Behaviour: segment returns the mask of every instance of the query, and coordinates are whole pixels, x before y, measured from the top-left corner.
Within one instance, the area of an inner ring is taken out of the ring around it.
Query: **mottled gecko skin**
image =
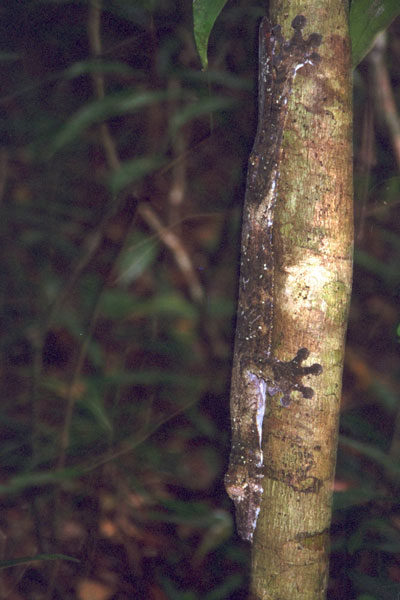
[[[302,385],[302,377],[309,374],[317,375],[323,371],[321,365],[301,366],[310,353],[303,347],[291,361],[283,362],[271,356],[272,330],[274,306],[274,268],[273,235],[274,215],[279,177],[282,139],[286,122],[288,103],[296,73],[305,64],[317,64],[320,58],[315,49],[321,42],[321,36],[314,33],[304,40],[302,33],[306,19],[299,14],[292,22],[294,33],[290,40],[283,39],[279,25],[271,29],[268,19],[263,18],[260,27],[259,66],[259,114],[257,132],[249,161],[243,221],[240,283],[231,396],[232,443],[229,468],[224,480],[227,492],[235,504],[238,533],[245,540],[252,541],[263,493],[262,480],[264,473],[262,446],[262,429],[267,397],[279,394],[282,406],[289,406],[291,391],[298,391],[306,398],[312,398],[313,390]]]

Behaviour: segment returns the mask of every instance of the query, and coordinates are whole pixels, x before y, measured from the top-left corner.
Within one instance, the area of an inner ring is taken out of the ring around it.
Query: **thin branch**
[[[387,126],[399,170],[400,168],[400,121],[388,72],[385,57],[387,34],[383,31],[377,38],[374,47],[369,55],[369,61],[372,68],[372,73],[373,83],[372,88],[375,94],[375,107],[376,111],[382,118]]]
[[[179,268],[187,281],[192,299],[198,302],[202,301],[204,297],[204,293],[198,277],[194,269],[189,255],[182,243],[181,238],[174,233],[170,227],[165,227],[159,218],[149,205],[145,204],[140,204],[138,208],[139,214],[152,229],[156,231],[162,241],[171,251]]]
[[[190,257],[181,240],[174,232],[164,226],[155,211],[149,206],[141,205],[139,211],[143,219],[152,229],[158,233],[161,239],[171,252],[188,285],[190,294],[194,301],[201,302],[204,296],[204,291]],[[92,56],[98,59],[102,54],[102,50],[100,30],[101,20],[101,0],[91,0],[89,7],[88,32],[89,44]],[[102,123],[99,128],[100,136],[109,169],[115,171],[121,167],[121,162],[107,123]],[[100,100],[105,94],[104,79],[102,73],[93,73],[92,76],[95,93]]]
[[[362,129],[360,149],[359,157],[355,168],[355,172],[360,182],[357,191],[357,202],[356,206],[358,210],[359,214],[356,220],[357,226],[357,231],[356,238],[359,242],[363,238],[366,214],[366,210],[369,188],[371,170],[376,161],[374,149],[374,139],[373,116],[373,112],[370,98],[368,97],[364,111]]]

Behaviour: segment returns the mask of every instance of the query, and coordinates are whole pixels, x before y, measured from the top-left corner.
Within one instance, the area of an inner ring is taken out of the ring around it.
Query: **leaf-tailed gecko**
[[[296,72],[306,64],[316,65],[321,59],[314,49],[321,44],[321,35],[314,33],[304,40],[302,33],[306,19],[300,14],[291,22],[294,32],[290,40],[283,39],[280,26],[271,28],[268,18],[263,18],[260,26],[259,41],[259,108],[257,132],[249,161],[243,221],[240,282],[231,395],[232,441],[229,468],[225,478],[225,488],[235,504],[238,533],[243,539],[252,541],[261,503],[263,474],[262,427],[268,397],[279,393],[282,406],[289,406],[291,391],[298,390],[305,399],[313,397],[313,390],[302,385],[302,377],[309,374],[318,375],[323,371],[321,365],[301,366],[310,353],[302,347],[290,362],[281,361],[271,355],[272,329],[274,306],[274,254],[273,237],[274,215],[280,171],[281,145],[286,122],[288,103]]]

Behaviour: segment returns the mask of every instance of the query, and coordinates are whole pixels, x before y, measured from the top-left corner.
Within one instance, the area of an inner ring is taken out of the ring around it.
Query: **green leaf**
[[[383,500],[381,501],[388,500],[387,496],[375,490],[369,489],[356,489],[351,489],[341,492],[335,492],[333,498],[333,510],[342,510],[354,506],[365,504],[372,501]]]
[[[207,52],[208,42],[211,31],[219,14],[226,3],[226,0],[193,0],[193,9],[194,35],[197,48],[202,63],[203,69],[206,69],[208,65]]]
[[[196,84],[207,85],[214,84],[218,86],[223,86],[228,89],[235,90],[253,91],[253,84],[250,78],[241,77],[235,74],[225,71],[209,68],[207,72],[190,69],[184,69],[177,71],[177,75],[185,82],[189,82],[191,85]]]
[[[237,573],[226,576],[222,583],[219,586],[215,587],[211,590],[204,596],[203,600],[222,600],[226,598],[233,597],[237,597],[234,593],[245,586],[244,575]]]
[[[352,0],[350,12],[350,33],[352,45],[352,59],[354,68],[358,65],[372,47],[376,35],[387,28],[396,16],[400,14],[400,5],[399,0]]]
[[[23,473],[12,478],[8,483],[0,485],[0,494],[7,495],[17,493],[19,493],[25,489],[32,487],[39,487],[59,483],[79,477],[82,474],[81,471],[75,468],[67,468],[54,471],[47,471],[28,473]]]
[[[105,62],[97,60],[89,60],[85,61],[80,61],[73,64],[67,69],[63,73],[64,78],[71,79],[84,75],[96,73],[127,76],[131,76],[134,74],[134,70],[130,66],[123,62],[113,61]]]
[[[347,575],[353,583],[356,590],[366,593],[366,597],[375,600],[396,600],[400,591],[400,584],[390,582],[387,577],[377,578],[379,577],[371,577],[355,570],[347,570]],[[361,596],[357,596],[357,600],[363,597]]]
[[[0,561],[0,569],[3,569],[15,566],[20,564],[24,564],[39,561],[64,560],[80,563],[80,560],[70,556],[61,554],[40,554],[35,556],[29,557],[24,557],[12,559],[8,560]]]
[[[172,386],[178,386],[186,390],[191,390],[194,392],[198,392],[204,389],[205,379],[201,376],[163,371],[155,369],[139,369],[141,370],[126,372],[121,372],[108,375],[103,379],[105,383],[115,385],[130,385],[153,386],[161,386],[165,387]]]
[[[356,264],[364,268],[378,278],[385,281],[386,284],[393,287],[399,283],[400,275],[397,263],[392,264],[379,259],[360,249],[356,249],[354,253],[354,260]]]
[[[125,248],[117,260],[116,269],[118,274],[117,281],[123,285],[128,285],[132,283],[146,271],[154,262],[157,256],[159,249],[158,239],[154,237],[145,236],[139,232],[135,232],[131,237]]]
[[[146,106],[159,102],[167,98],[171,98],[171,93],[163,91],[149,92],[140,92],[134,93],[125,91],[119,93],[113,94],[88,104],[76,112],[55,137],[50,146],[49,153],[49,157],[66,145],[75,139],[86,129],[95,123],[99,123],[109,118],[135,112]]]
[[[195,306],[182,295],[173,291],[171,292],[159,293],[154,297],[143,302],[138,302],[135,307],[135,314],[143,316],[147,315],[152,316],[157,315],[159,316],[172,317],[176,316],[180,319],[186,319],[193,320],[197,318],[198,312]]]
[[[153,297],[146,300],[137,300],[132,293],[122,290],[113,289],[104,291],[100,303],[100,308],[101,314],[114,319],[133,317],[158,316],[185,318],[192,320],[197,317],[197,311],[193,305],[180,294],[173,292],[160,293]]]
[[[103,397],[95,385],[90,385],[89,380],[87,382],[88,386],[87,393],[83,395],[78,404],[80,404],[86,412],[90,415],[94,427],[96,423],[101,427],[101,429],[107,433],[112,433],[113,427],[108,415],[103,401]]]
[[[134,313],[135,301],[133,294],[127,291],[118,289],[110,289],[103,292],[100,302],[100,313],[112,319],[122,319],[127,317]]]
[[[372,460],[383,467],[386,471],[395,477],[400,477],[400,466],[397,461],[389,456],[377,447],[352,439],[343,435],[339,435],[340,444],[341,444],[351,448],[356,451]]]
[[[21,60],[21,58],[19,54],[11,52],[1,51],[0,54],[0,61],[3,62],[12,62],[16,61]]]
[[[172,135],[174,135],[178,129],[188,122],[196,118],[218,111],[227,110],[231,108],[236,102],[233,98],[214,96],[212,97],[200,98],[195,102],[188,104],[173,116],[170,121],[170,130]]]
[[[154,156],[147,156],[138,158],[122,163],[120,168],[113,172],[111,174],[108,179],[111,191],[116,194],[131,184],[141,179],[148,174],[158,169],[165,162],[162,157]]]

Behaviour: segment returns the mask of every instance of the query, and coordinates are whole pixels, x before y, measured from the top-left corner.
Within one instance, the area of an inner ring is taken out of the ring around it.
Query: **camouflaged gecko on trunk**
[[[323,371],[321,365],[301,366],[310,353],[302,347],[291,361],[285,362],[271,356],[272,330],[274,307],[274,253],[273,238],[274,214],[280,173],[281,147],[287,116],[288,104],[296,72],[306,64],[316,65],[321,59],[314,49],[321,44],[322,37],[314,32],[305,40],[302,34],[306,19],[299,14],[292,22],[294,33],[290,40],[283,39],[280,26],[272,27],[265,17],[260,24],[259,51],[259,111],[257,132],[249,162],[243,219],[240,282],[231,395],[232,442],[229,468],[225,478],[225,488],[235,505],[238,533],[244,540],[252,541],[261,503],[263,474],[262,427],[268,397],[279,393],[282,406],[289,406],[291,392],[297,390],[306,398],[313,397],[313,390],[302,385],[302,377],[309,374],[318,375]]]

